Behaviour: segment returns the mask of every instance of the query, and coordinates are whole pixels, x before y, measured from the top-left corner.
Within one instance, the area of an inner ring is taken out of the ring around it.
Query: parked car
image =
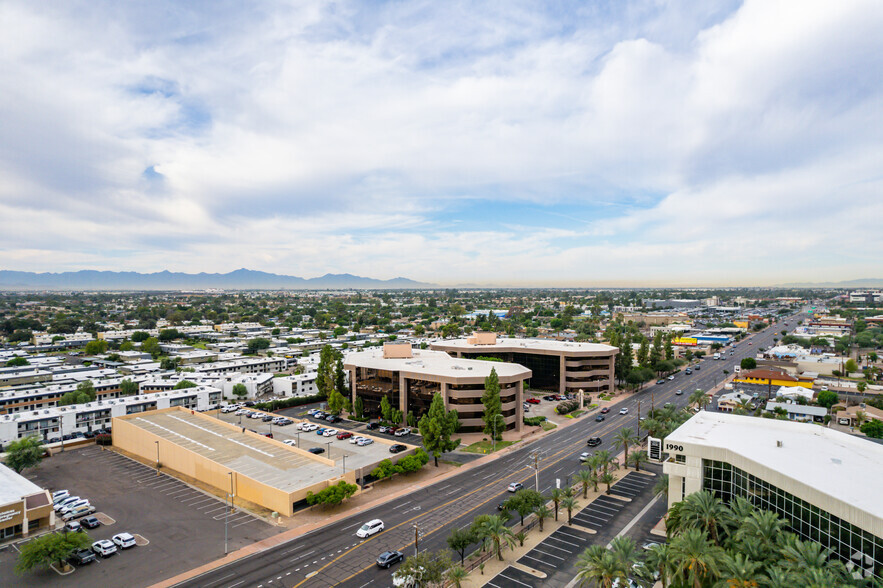
[[[263,422],[270,422],[274,420],[274,417],[271,415],[266,415],[262,417]]]
[[[361,440],[365,438],[366,437],[359,436],[354,437],[350,438],[349,442],[352,444],[356,444]]]
[[[320,411],[319,410],[319,409],[314,408],[307,411],[307,414],[311,416]]]
[[[398,437],[402,437],[407,435],[411,433],[411,429],[409,428],[402,428],[395,431],[394,435]]]
[[[356,532],[357,537],[361,538],[365,538],[382,531],[384,528],[384,524],[382,520],[378,519],[374,519],[362,525]]]
[[[386,569],[396,563],[403,561],[404,557],[403,553],[400,551],[385,551],[380,555],[376,561],[378,567]]]
[[[95,553],[104,557],[109,557],[117,552],[117,548],[112,541],[105,539],[94,542],[92,545],[92,549]]]
[[[368,430],[375,430],[379,428],[379,423],[375,422],[369,422],[366,426],[367,431]]]
[[[331,414],[333,415],[328,415],[325,419],[327,422],[334,423],[340,422],[342,420],[339,416],[335,415]]]
[[[592,437],[587,440],[587,445],[591,447],[594,447],[602,444],[602,439],[599,437]]]
[[[287,426],[293,424],[293,421],[289,419],[285,418],[277,422],[276,424],[280,426]]]
[[[88,516],[80,520],[80,524],[84,527],[89,529],[93,529],[99,527],[102,523],[94,516]]]
[[[404,445],[400,444],[395,444],[391,446],[390,445],[389,452],[392,453],[398,453],[407,449],[408,448]]]
[[[391,428],[391,427],[384,425],[379,427],[379,432],[382,433],[389,433]]]
[[[313,447],[308,450],[310,453],[317,454],[317,455],[325,452],[325,449],[321,447]]]
[[[353,435],[353,433],[346,431],[342,431],[338,433],[337,434],[337,439],[341,440],[351,438]]]
[[[531,397],[533,398],[527,398],[526,402],[532,404],[540,404],[541,401],[539,399]]]
[[[336,436],[338,432],[337,430],[332,428],[324,429],[323,436],[326,437]]]
[[[62,521],[68,521],[79,518],[84,516],[89,515],[95,512],[95,508],[91,505],[87,503],[87,504],[79,506],[73,509],[62,516]]]
[[[369,438],[361,438],[357,443],[358,446],[364,446],[372,444],[374,442],[373,439]]]
[[[60,515],[64,516],[75,509],[79,507],[88,505],[89,501],[86,499],[81,499],[76,501],[69,503],[64,506],[58,511]]]
[[[121,549],[127,549],[133,547],[136,545],[134,536],[127,532],[123,532],[115,535],[112,538],[113,543]]]
[[[95,552],[88,549],[81,549],[74,552],[71,556],[69,561],[73,564],[78,565],[85,565],[94,562],[96,558]]]
[[[511,482],[507,488],[507,491],[513,493],[523,488],[523,484],[519,482],[513,482],[512,484]]]
[[[69,521],[64,525],[63,530],[66,532],[78,532],[82,530],[81,524],[76,521]]]
[[[238,408],[234,405],[227,405],[221,408],[221,412],[226,414],[238,410]]]
[[[52,494],[52,499],[54,504],[57,504],[63,500],[70,497],[69,491],[65,489],[66,490],[61,490],[57,491]]]
[[[58,512],[67,505],[76,502],[80,500],[80,496],[68,496],[56,502],[53,507],[56,512]]]

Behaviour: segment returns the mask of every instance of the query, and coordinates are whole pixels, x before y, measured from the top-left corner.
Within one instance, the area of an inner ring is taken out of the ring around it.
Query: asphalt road
[[[539,453],[538,489],[545,493],[555,486],[557,479],[563,485],[580,466],[578,455],[587,449],[585,441],[590,436],[602,437],[603,445],[592,450],[607,449],[613,451],[612,438],[622,426],[638,429],[639,407],[645,415],[651,404],[659,406],[669,401],[681,407],[686,405],[689,393],[698,388],[707,390],[723,381],[725,368],[730,374],[743,357],[754,356],[759,348],[768,346],[783,327],[780,322],[740,342],[733,354],[726,350],[726,360],[702,359],[700,370],[688,375],[681,371],[673,381],[648,386],[641,392],[617,404],[602,422],[596,422],[592,416],[584,417],[572,425],[512,451],[500,458],[299,537],[284,544],[241,559],[180,584],[188,587],[225,588],[315,586],[391,586],[391,570],[379,570],[373,563],[380,553],[389,549],[403,550],[408,556],[414,552],[415,524],[421,536],[420,550],[445,548],[445,539],[452,529],[469,525],[476,515],[496,513],[496,505],[507,497],[506,486],[515,480],[533,488],[535,483],[531,454]],[[358,539],[354,533],[362,523],[375,518],[384,520],[385,530],[365,540]],[[618,415],[618,409],[629,408],[628,415]],[[680,389],[685,393],[679,396],[674,393]]]

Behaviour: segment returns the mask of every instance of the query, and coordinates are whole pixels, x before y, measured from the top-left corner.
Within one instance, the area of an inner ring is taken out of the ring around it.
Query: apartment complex
[[[588,394],[614,392],[614,361],[619,348],[601,344],[568,342],[540,339],[497,338],[494,333],[477,333],[464,339],[438,341],[431,344],[431,349],[445,352],[459,358],[492,357],[523,366],[531,371],[530,388],[552,390],[562,393],[575,392],[581,389]]]

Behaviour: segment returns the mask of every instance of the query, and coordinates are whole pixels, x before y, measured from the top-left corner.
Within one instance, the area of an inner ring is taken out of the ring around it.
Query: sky
[[[519,2],[395,1],[192,2],[75,0],[53,3],[5,0],[0,13],[0,269],[45,272],[81,270],[225,272],[243,268],[307,277],[342,272],[384,279],[400,276],[431,283],[530,286],[749,286],[883,277],[883,5],[879,0]]]

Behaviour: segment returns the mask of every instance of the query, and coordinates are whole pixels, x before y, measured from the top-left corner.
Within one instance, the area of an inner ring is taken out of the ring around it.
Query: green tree
[[[14,357],[6,362],[6,367],[20,367],[30,365],[30,362],[24,357]]]
[[[746,357],[741,360],[740,365],[740,369],[745,370],[751,370],[756,369],[757,363],[755,359],[751,357]]]
[[[484,407],[483,420],[485,424],[484,433],[492,436],[496,434],[496,440],[502,440],[502,430],[495,430],[494,424],[498,414],[502,416],[502,405],[500,395],[500,386],[498,377],[495,368],[492,368],[490,374],[485,380],[485,391],[482,397],[482,403]]]
[[[640,471],[641,465],[649,462],[649,456],[645,450],[639,450],[634,452],[629,456],[628,461],[635,469],[636,471]]]
[[[872,438],[883,439],[883,421],[872,419],[860,426],[860,431],[868,437]]]
[[[705,407],[710,401],[708,394],[704,391],[700,389],[696,389],[689,397],[688,401],[690,406],[696,406],[701,409]]]
[[[575,498],[571,496],[565,496],[561,502],[561,507],[567,511],[568,516],[567,523],[569,526],[572,525],[572,512],[577,506],[577,502]]]
[[[672,540],[670,547],[676,566],[673,579],[681,584],[697,588],[701,588],[719,576],[723,554],[723,550],[708,539],[706,532],[697,528],[690,528],[679,534]]]
[[[858,367],[857,362],[851,358],[846,361],[845,366],[845,371],[849,373],[858,372]]]
[[[37,466],[41,461],[45,450],[40,439],[35,436],[29,436],[9,443],[5,449],[6,453],[5,464],[17,473],[21,473],[24,469]]]
[[[460,556],[460,563],[464,564],[465,552],[470,546],[478,541],[473,529],[469,528],[454,528],[446,540],[449,547]]]
[[[413,584],[402,583],[403,586],[411,586],[418,588],[436,586],[441,586],[445,579],[445,574],[452,566],[450,551],[444,550],[439,552],[422,551],[417,556],[409,556],[399,566],[393,576],[394,580],[412,579]]]
[[[512,531],[506,526],[502,517],[495,515],[489,515],[479,524],[478,533],[488,547],[492,547],[499,561],[504,561],[502,553],[502,546],[506,543],[510,548],[514,547],[515,539]]]
[[[54,563],[59,569],[66,570],[69,565],[67,561],[75,551],[89,548],[92,539],[83,531],[68,533],[50,533],[36,537],[22,544],[19,548],[20,553],[15,568],[15,572],[20,575],[35,569],[47,568]]]
[[[85,347],[85,354],[90,355],[97,355],[105,353],[108,347],[108,341],[101,339],[96,339],[88,342]]]
[[[242,383],[238,383],[233,386],[232,390],[232,394],[240,400],[244,399],[248,395],[248,391],[246,386]]]
[[[819,392],[817,396],[816,401],[818,405],[826,407],[829,410],[836,404],[839,402],[839,397],[837,393],[829,390]]]
[[[265,338],[257,338],[249,340],[247,347],[247,352],[250,354],[255,354],[262,350],[268,349],[271,345],[271,341]]]
[[[381,415],[383,420],[388,422],[391,421],[391,417],[393,409],[388,397],[384,396],[381,400],[380,405]]]
[[[162,352],[160,348],[159,342],[157,338],[153,337],[149,337],[143,341],[141,345],[141,351],[148,353],[155,359],[159,357]],[[134,334],[133,339],[134,341]]]
[[[627,579],[629,572],[610,550],[601,545],[596,544],[589,547],[578,558],[576,566],[578,571],[577,576],[581,580],[581,585],[592,584],[601,588],[611,588],[616,580],[623,584]]]
[[[159,342],[168,342],[172,341],[176,339],[183,338],[183,334],[176,329],[164,329],[159,331],[158,338]]]
[[[539,529],[541,533],[543,532],[544,520],[552,516],[553,514],[551,509],[549,509],[545,502],[535,507],[534,512],[537,519],[539,525]]]
[[[325,345],[320,352],[320,360],[317,369],[316,385],[320,395],[327,399],[335,386],[334,373],[335,356],[333,348],[329,345]]]
[[[338,356],[335,366],[335,372],[334,376],[335,384],[335,388],[342,397],[347,398],[350,396],[350,390],[346,382],[346,371],[344,368],[342,357]]]
[[[453,565],[452,567],[448,568],[444,575],[445,580],[450,583],[453,588],[461,588],[463,579],[464,581],[468,576],[468,572],[462,565],[462,559],[461,561],[461,565]]]
[[[613,439],[615,447],[624,451],[624,462],[628,464],[628,453],[629,447],[637,444],[638,440],[631,428],[624,427],[619,429]]]
[[[139,385],[135,382],[129,379],[123,379],[120,384],[120,393],[124,396],[130,396],[138,394],[139,390]]]
[[[177,390],[198,387],[196,383],[185,379],[177,383],[173,388],[173,389]]]
[[[357,396],[354,404],[354,408],[355,416],[359,418],[364,418],[364,402],[361,396]]]
[[[682,523],[704,530],[708,535],[713,543],[718,544],[721,531],[729,522],[729,512],[720,500],[709,492],[695,492],[686,496],[683,502],[680,515]]]
[[[337,389],[332,389],[327,400],[329,411],[334,414],[340,414],[346,404],[346,398],[342,395],[341,395]]]
[[[867,389],[868,385],[866,381],[861,381],[857,383],[857,391],[860,393],[864,393]]]
[[[606,485],[606,494],[610,496],[611,490],[611,486],[615,481],[615,477],[612,473],[608,472],[603,472],[598,478],[600,482]]]
[[[150,336],[148,332],[142,331],[137,331],[132,334],[131,340],[134,342],[142,342],[146,341]]]
[[[540,505],[545,503],[546,499],[538,491],[527,489],[521,489],[503,503],[506,508],[516,511],[520,517],[520,524],[524,526],[524,517],[532,512]]]
[[[123,341],[120,345],[119,350],[122,351],[130,351],[134,350],[134,346],[132,342],[130,341]]]
[[[459,427],[459,420],[456,410],[445,411],[444,400],[440,393],[434,393],[429,410],[419,419],[418,428],[422,437],[424,447],[433,456],[435,466],[438,467],[438,458],[444,453],[454,450],[460,443],[459,439],[454,440],[450,439]]]
[[[356,493],[358,486],[354,484],[349,484],[342,479],[337,484],[328,487],[315,494],[311,491],[308,492],[306,498],[307,503],[311,505],[316,504],[322,504],[332,506],[339,505],[342,501]]]
[[[554,506],[554,518],[557,523],[558,520],[558,512],[560,503],[563,498],[563,494],[561,490],[556,488],[551,491],[550,496]]]
[[[647,551],[644,563],[647,567],[658,574],[663,587],[669,586],[669,580],[674,574],[676,570],[676,563],[669,545],[665,543],[659,543],[650,547]]]

